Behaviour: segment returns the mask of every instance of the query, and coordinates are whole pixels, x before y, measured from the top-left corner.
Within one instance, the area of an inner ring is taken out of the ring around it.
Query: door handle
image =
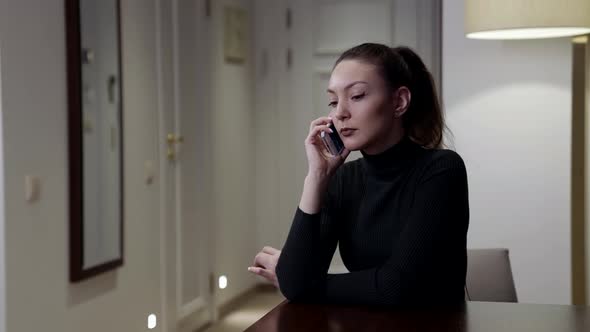
[[[179,144],[184,142],[184,137],[181,135],[177,135],[170,133],[169,133],[166,138],[167,146],[167,156],[168,160],[173,161],[177,160],[176,159],[176,153],[175,144]]]
[[[184,137],[181,135],[175,136],[177,135],[172,134],[168,134],[167,137],[167,141],[168,145],[172,145],[176,143],[183,143],[184,141]]]

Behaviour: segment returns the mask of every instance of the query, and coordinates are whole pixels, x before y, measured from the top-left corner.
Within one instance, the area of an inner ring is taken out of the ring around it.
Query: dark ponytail
[[[440,148],[443,144],[443,135],[446,128],[442,111],[433,78],[421,59],[414,51],[407,47],[399,47],[391,48],[383,44],[365,43],[352,48],[344,52],[336,62],[335,66],[343,60],[352,59],[358,60],[375,65],[387,83],[394,89],[404,86],[411,91],[411,100],[409,108],[402,117],[402,122],[407,135],[415,142],[426,148]]]

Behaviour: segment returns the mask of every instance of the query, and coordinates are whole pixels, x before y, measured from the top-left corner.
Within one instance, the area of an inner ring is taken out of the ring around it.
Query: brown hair
[[[404,86],[410,90],[412,98],[408,109],[402,117],[402,122],[407,135],[415,142],[426,148],[441,148],[443,141],[443,134],[446,129],[443,114],[434,82],[432,76],[419,56],[411,49],[403,46],[392,48],[386,45],[371,43],[365,43],[346,50],[337,60],[334,67],[342,61],[350,59],[359,60],[376,66],[386,83],[394,89]]]

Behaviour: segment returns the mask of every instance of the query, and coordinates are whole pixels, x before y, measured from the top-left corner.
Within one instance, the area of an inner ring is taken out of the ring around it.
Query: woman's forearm
[[[329,177],[327,176],[308,174],[305,179],[301,199],[299,205],[300,210],[308,214],[315,214],[320,212],[321,207],[322,203],[322,199],[327,188]]]

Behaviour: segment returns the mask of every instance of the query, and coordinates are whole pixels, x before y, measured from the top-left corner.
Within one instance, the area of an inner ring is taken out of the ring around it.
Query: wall
[[[6,303],[5,264],[5,219],[4,194],[4,158],[0,156],[0,328],[0,332],[5,332],[6,330],[5,316],[6,310]],[[0,155],[3,156],[3,136],[4,138],[2,127],[3,112],[2,91],[2,40],[0,37]]]
[[[278,121],[280,110],[286,106],[280,102],[282,90],[281,86],[285,85],[285,80],[279,79],[286,69],[284,65],[286,36],[284,20],[285,16],[285,6],[284,1],[278,0],[270,2],[266,0],[256,0],[254,13],[255,31],[255,78],[256,82],[255,95],[255,141],[256,155],[255,166],[256,200],[257,250],[267,245],[280,249],[283,245],[282,224],[279,214],[279,163],[278,156],[281,152],[279,133],[285,133],[279,130]]]
[[[67,103],[63,1],[7,0],[0,3],[0,30],[3,49],[2,62],[3,99],[3,111],[6,191],[15,194],[6,197],[6,232],[11,235],[6,244],[8,323],[9,331],[55,330],[62,331],[144,330],[148,312],[159,314],[161,308],[159,263],[160,231],[159,219],[158,178],[151,187],[143,184],[144,162],[150,161],[157,166],[157,102],[155,44],[155,3],[142,0],[123,0],[123,27],[125,159],[125,265],[119,269],[76,285],[68,284],[67,140],[66,119]],[[213,1],[214,61],[212,72],[214,90],[211,109],[212,147],[214,218],[215,226],[214,273],[228,275],[229,283],[228,289],[216,291],[216,303],[220,305],[254,285],[256,279],[245,271],[257,251],[254,200],[254,157],[251,151],[254,140],[252,47],[244,64],[225,63],[223,56],[223,7],[228,4],[238,5],[251,14],[251,2],[247,0]],[[33,204],[25,204],[23,197],[22,182],[26,174],[40,176],[42,189],[41,200]],[[43,282],[38,281],[39,272],[44,274]]]
[[[443,99],[447,112],[448,124],[455,136],[455,148],[465,160],[468,171],[470,194],[471,220],[468,247],[509,247],[518,296],[521,302],[568,304],[571,300],[570,225],[570,215],[571,63],[571,47],[568,39],[527,41],[479,41],[465,39],[463,27],[463,1],[444,1],[443,6]]]
[[[581,102],[584,103],[585,115],[585,143],[586,151],[584,156],[586,169],[584,170],[585,174],[584,190],[586,191],[585,198],[585,230],[584,239],[585,251],[584,255],[586,260],[585,265],[585,278],[586,295],[585,293],[586,304],[590,304],[590,218],[590,214],[588,213],[590,205],[590,197],[588,189],[590,186],[590,150],[590,145],[588,132],[590,127],[590,116],[587,115],[590,110],[590,37],[588,37],[586,44],[585,69],[584,100]]]
[[[215,298],[217,304],[222,305],[235,296],[243,292],[255,284],[256,278],[248,273],[247,268],[251,264],[258,249],[256,243],[255,198],[254,164],[255,160],[254,143],[255,139],[254,128],[254,86],[253,55],[252,4],[250,0],[223,0],[213,2],[212,30],[213,34],[213,70],[212,74],[213,96],[211,114],[212,149],[215,234],[215,247],[214,272],[216,276],[223,275],[228,276],[228,288],[217,291]],[[246,37],[248,48],[245,62],[240,64],[228,63],[224,60],[224,30],[223,11],[225,6],[240,7],[246,11],[248,31]]]
[[[67,120],[66,74],[63,0],[3,0],[0,4],[0,39],[2,46],[2,110],[5,192],[10,194],[5,196],[6,263],[7,331],[66,331],[145,331],[148,313],[160,311],[159,236],[159,221],[157,185],[147,186],[143,183],[143,169],[145,160],[156,160],[156,95],[153,3],[142,0],[122,0],[124,81],[125,181],[125,262],[122,268],[74,285],[68,282]],[[23,183],[26,174],[39,176],[41,184],[40,200],[31,204],[24,202]]]

